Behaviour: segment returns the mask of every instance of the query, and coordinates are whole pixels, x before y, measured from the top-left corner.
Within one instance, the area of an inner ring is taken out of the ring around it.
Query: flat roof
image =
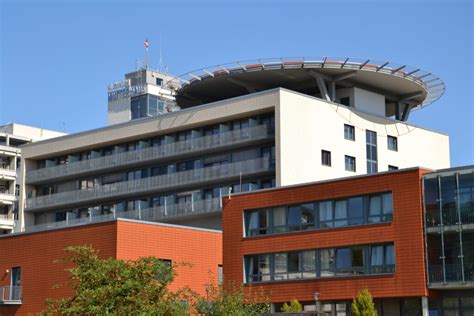
[[[184,108],[221,100],[256,92],[280,87],[315,96],[319,91],[315,77],[320,76],[327,80],[335,82],[337,87],[358,87],[384,95],[387,100],[395,102],[402,101],[410,104],[413,109],[419,109],[434,102],[444,94],[445,88],[444,82],[438,77],[429,72],[407,65],[403,65],[390,62],[347,57],[343,58],[333,57],[283,57],[241,61],[211,66],[188,72],[174,78],[169,83],[179,81],[182,86],[176,93],[176,100],[179,106]]]

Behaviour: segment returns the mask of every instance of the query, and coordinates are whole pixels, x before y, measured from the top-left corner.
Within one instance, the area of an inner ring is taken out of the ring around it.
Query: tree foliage
[[[301,312],[303,311],[303,307],[299,301],[295,298],[291,300],[290,304],[287,303],[283,304],[283,307],[281,309],[282,312],[287,313],[294,313]]]
[[[359,292],[356,298],[354,298],[352,305],[352,309],[354,316],[377,316],[377,313],[373,302],[373,298],[368,289],[363,289],[363,290]]]
[[[292,299],[290,302],[290,304],[284,303],[283,308],[282,306],[281,311],[287,313],[298,312],[302,312],[303,310],[303,308],[299,301],[296,299]]]
[[[65,270],[71,274],[71,280],[61,286],[71,286],[73,293],[72,297],[53,300],[48,300],[48,307],[44,314],[97,315],[135,315],[139,314],[154,315],[183,315],[188,313],[188,306],[182,302],[191,298],[191,293],[189,289],[183,289],[172,293],[169,288],[176,274],[174,267],[154,257],[143,257],[133,261],[120,260],[111,258],[107,259],[100,259],[97,254],[98,252],[89,246],[73,246],[65,249],[68,255],[61,261],[73,265]]]
[[[237,286],[233,283],[229,283],[224,286],[209,285],[206,290],[206,297],[199,297],[196,301],[195,307],[198,313],[208,316],[257,316],[270,311],[268,300],[262,291],[254,291],[250,286],[245,294],[242,286]]]

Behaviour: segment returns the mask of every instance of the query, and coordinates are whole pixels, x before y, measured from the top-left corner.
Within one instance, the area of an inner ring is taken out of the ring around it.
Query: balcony
[[[68,227],[87,224],[107,221],[120,218],[141,220],[148,221],[163,221],[190,216],[215,213],[220,212],[222,207],[220,198],[216,198],[212,199],[208,199],[195,201],[187,203],[174,204],[124,212],[116,212],[108,214],[95,216],[91,216],[83,218],[70,219],[65,221],[61,221],[25,227],[26,232],[34,232]]]
[[[208,167],[163,175],[156,176],[130,181],[125,181],[96,187],[91,189],[77,190],[36,197],[27,199],[26,204],[26,211],[37,211],[52,208],[76,205],[102,201],[104,200],[149,193],[154,193],[175,190],[190,186],[201,186],[206,184],[222,182],[224,180],[234,178],[238,178],[239,176],[256,175],[268,173],[274,170],[274,164],[267,158],[259,158],[257,159]]]
[[[429,265],[429,287],[432,288],[462,288],[467,287],[474,288],[474,264],[469,263],[463,265],[459,264],[445,264],[445,269],[443,269],[443,265]]]
[[[474,208],[470,207],[461,207],[459,212],[455,209],[448,209],[443,211],[441,217],[438,210],[434,211],[431,210],[426,212],[426,221],[427,233],[440,233],[441,228],[447,231],[453,230],[457,230],[459,225],[462,225],[464,229],[474,228]]]
[[[117,169],[121,167],[128,167],[145,163],[149,163],[167,159],[174,159],[191,154],[195,155],[201,152],[212,150],[223,149],[234,145],[252,143],[268,139],[273,136],[266,125],[260,125],[243,130],[231,131],[215,135],[199,137],[190,140],[173,142],[156,147],[151,147],[125,152],[118,153],[111,155],[49,167],[28,171],[26,175],[26,184],[36,184],[47,180],[71,177],[111,169]]]
[[[8,229],[13,229],[14,225],[14,219],[13,214],[0,214],[0,229],[5,229],[10,230]]]
[[[1,190],[0,188],[0,204],[4,204],[9,205],[13,204],[16,200],[16,196],[14,194],[10,194],[8,190]]]
[[[22,287],[20,286],[3,286],[5,287],[0,287],[0,305],[18,305],[22,304]]]
[[[15,170],[11,170],[7,168],[4,168],[0,167],[0,180],[6,179],[4,180],[10,180],[12,181],[16,179],[16,172]]]

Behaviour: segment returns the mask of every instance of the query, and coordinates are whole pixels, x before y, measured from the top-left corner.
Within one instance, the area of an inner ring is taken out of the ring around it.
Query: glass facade
[[[165,107],[164,101],[163,101],[157,96],[148,94],[137,96],[131,98],[131,120],[146,117],[151,117],[159,115],[164,113]]]
[[[329,200],[317,202],[309,202],[295,205],[272,207],[246,211],[244,214],[245,230],[245,236],[248,237],[309,230],[330,228],[386,222],[392,221],[393,216],[392,193],[375,193],[369,195],[345,198],[346,199]]]
[[[425,175],[423,179],[423,186],[425,221],[426,244],[428,277],[429,285],[434,287],[454,283],[464,284],[474,282],[474,167],[469,167]]]
[[[376,173],[378,171],[377,160],[378,162],[377,153],[377,133],[373,131],[367,130],[366,131],[366,143],[367,165],[367,172],[368,174],[372,173]]]
[[[385,274],[390,274],[395,272],[395,252],[393,243],[387,244],[361,245],[322,249],[315,249],[280,253],[249,255],[244,257],[246,283],[251,283],[273,281],[280,281],[329,277],[362,275]]]

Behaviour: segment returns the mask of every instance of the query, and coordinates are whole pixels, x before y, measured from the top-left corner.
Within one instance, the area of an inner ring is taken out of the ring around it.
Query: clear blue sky
[[[106,125],[107,97],[106,84],[122,79],[124,73],[134,70],[136,59],[144,59],[143,40],[149,38],[151,67],[158,65],[159,44],[162,46],[164,63],[174,75],[210,65],[238,60],[285,56],[351,56],[405,63],[431,71],[443,79],[447,86],[446,94],[438,101],[423,110],[413,112],[410,118],[411,123],[450,134],[452,166],[474,163],[473,58],[473,2],[469,0],[424,1],[420,0],[378,1],[199,1],[119,1],[97,0],[78,1],[0,0],[0,67],[0,124],[14,122],[70,132],[77,132]]]

